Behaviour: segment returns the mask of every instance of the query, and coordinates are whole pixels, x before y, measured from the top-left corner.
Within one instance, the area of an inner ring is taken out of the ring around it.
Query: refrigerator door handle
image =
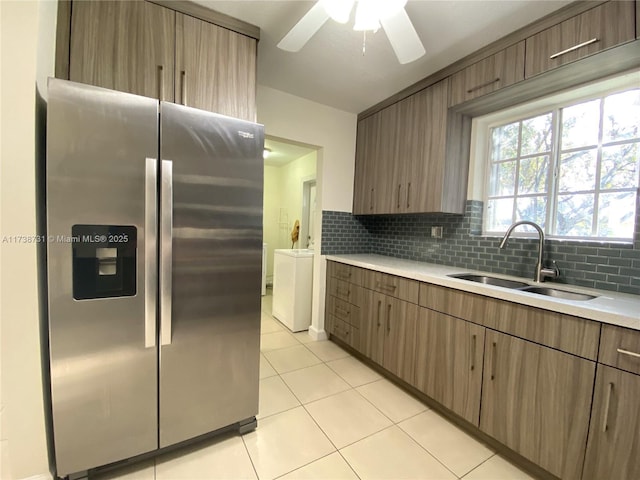
[[[157,159],[153,158],[145,158],[145,244],[144,253],[145,275],[144,283],[145,285],[145,348],[151,348],[156,346],[156,338],[157,334],[156,327],[157,275]]]
[[[172,237],[173,215],[173,170],[172,166],[173,162],[169,160],[162,160],[161,175],[161,189],[160,208],[161,214],[160,225],[160,338],[162,346],[171,344],[172,330],[172,320],[171,316],[172,304]]]

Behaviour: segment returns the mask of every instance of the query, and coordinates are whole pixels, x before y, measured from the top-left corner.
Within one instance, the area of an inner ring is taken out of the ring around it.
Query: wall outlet
[[[432,226],[431,229],[431,237],[436,238],[442,238],[443,234],[443,227],[441,226]]]

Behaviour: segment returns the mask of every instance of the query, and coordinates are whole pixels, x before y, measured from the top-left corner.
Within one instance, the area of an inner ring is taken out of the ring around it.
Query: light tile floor
[[[325,479],[411,479],[524,480],[532,478],[442,417],[330,341],[315,342],[304,332],[293,334],[270,315],[272,297],[263,297],[258,429],[243,436],[231,433],[176,452],[169,453],[152,460],[103,475],[101,480],[146,480]]]

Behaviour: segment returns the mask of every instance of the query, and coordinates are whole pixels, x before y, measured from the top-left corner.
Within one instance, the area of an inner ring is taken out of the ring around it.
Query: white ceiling
[[[280,140],[270,137],[265,137],[265,148],[269,149],[270,153],[263,163],[268,166],[275,166],[277,167],[285,165],[306,155],[315,151],[315,148]]]
[[[274,1],[237,0],[233,1],[199,0],[198,3],[260,27],[261,31],[258,54],[258,83],[346,111],[358,113],[495,40],[571,2],[564,0],[497,0],[493,1],[479,0],[453,1],[409,0],[406,9],[427,51],[426,55],[410,64],[400,66],[383,30],[367,35],[366,54],[362,55],[363,32],[353,32],[351,23],[343,26],[329,19],[300,52],[292,53],[280,50],[275,46],[288,31],[313,5],[313,1],[286,0]]]

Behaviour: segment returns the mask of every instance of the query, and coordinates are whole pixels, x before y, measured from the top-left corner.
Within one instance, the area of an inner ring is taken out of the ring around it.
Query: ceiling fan
[[[376,31],[382,26],[400,63],[404,64],[412,62],[425,54],[425,49],[412,23],[405,10],[406,0],[318,0],[314,5],[282,39],[277,46],[281,49],[293,52],[298,52],[323,25],[330,18],[340,23],[347,23],[350,18],[355,3],[356,5],[354,31]]]

